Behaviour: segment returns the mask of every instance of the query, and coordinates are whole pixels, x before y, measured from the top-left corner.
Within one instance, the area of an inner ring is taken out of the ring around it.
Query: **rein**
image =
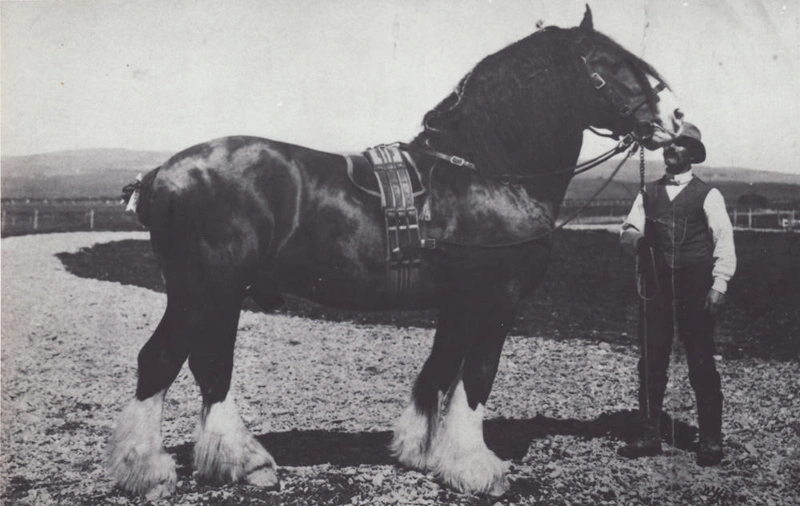
[[[632,135],[628,134],[618,142],[615,147],[594,158],[573,166],[548,172],[518,176],[510,175],[497,176],[491,178],[500,180],[504,184],[515,184],[546,177],[567,174],[577,175],[587,171],[601,164],[625,150],[634,143],[634,139]],[[453,165],[459,167],[466,167],[472,170],[478,170],[475,164],[461,157],[452,155],[448,155],[432,149],[418,147],[405,143],[399,142],[393,144],[407,151],[415,152],[428,155],[448,162]],[[595,133],[594,129],[590,129]],[[601,134],[597,135],[606,136]]]
[[[445,239],[429,239],[426,241],[434,241],[436,246],[440,244],[444,245],[464,247],[473,247],[490,249],[499,248],[507,248],[526,244],[540,240],[561,229],[573,220],[591,204],[594,200],[612,181],[627,160],[639,149],[641,149],[637,142],[621,161],[617,165],[609,177],[593,194],[587,202],[562,223],[543,233],[533,237],[511,242],[493,244],[467,243]],[[623,150],[630,146],[633,141],[629,141]],[[626,135],[626,139],[630,137]]]

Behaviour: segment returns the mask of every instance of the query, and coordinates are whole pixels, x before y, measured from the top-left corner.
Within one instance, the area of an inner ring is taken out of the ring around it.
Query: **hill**
[[[140,151],[124,149],[85,149],[24,156],[5,156],[0,159],[0,190],[4,198],[52,199],[57,198],[96,198],[117,197],[122,187],[138,175],[161,164],[171,156],[173,152]],[[699,176],[720,188],[730,202],[744,194],[754,192],[762,195],[770,201],[797,200],[800,193],[800,175],[736,168],[699,167],[696,171]],[[638,160],[629,160],[598,198],[627,200],[633,198],[638,190],[639,175]],[[617,162],[613,160],[575,178],[568,189],[567,199],[582,200],[590,197],[607,179]],[[646,180],[655,179],[663,173],[663,164],[649,160],[646,164]]]
[[[124,149],[86,149],[21,156],[5,156],[0,159],[0,189],[3,198],[20,198],[43,199],[66,198],[97,198],[118,197],[123,186],[133,180],[137,174],[146,172],[167,160],[173,153],[169,152],[139,151]]]

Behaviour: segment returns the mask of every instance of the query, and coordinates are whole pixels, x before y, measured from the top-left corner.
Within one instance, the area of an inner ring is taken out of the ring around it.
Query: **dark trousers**
[[[640,382],[639,399],[641,413],[646,420],[656,422],[660,416],[668,378],[668,368],[673,341],[676,334],[686,349],[690,383],[695,393],[698,410],[700,437],[720,437],[721,430],[722,397],[720,379],[714,360],[715,349],[713,340],[715,324],[714,316],[702,307],[713,282],[710,265],[699,265],[674,269],[664,266],[656,273],[657,285],[651,276],[647,293],[654,295],[654,299],[641,302],[639,333],[641,355],[638,368]]]

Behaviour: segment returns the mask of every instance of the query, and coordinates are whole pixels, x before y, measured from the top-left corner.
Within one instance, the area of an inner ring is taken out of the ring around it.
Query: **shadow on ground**
[[[364,465],[387,465],[396,463],[387,449],[393,435],[390,431],[374,432],[349,432],[318,430],[307,430],[270,433],[257,436],[257,440],[267,449],[281,466],[301,467],[327,464],[344,467]],[[624,440],[637,429],[636,411],[619,411],[611,413],[605,413],[593,420],[559,419],[541,416],[530,419],[492,419],[484,422],[484,435],[488,446],[503,460],[520,460],[525,457],[533,441],[556,435],[569,435],[585,439],[604,438]],[[674,420],[665,414],[662,420],[662,440],[679,449],[691,451],[695,449],[696,428],[684,422]],[[179,475],[189,477],[192,472],[192,444],[186,443],[169,449],[177,458]]]
[[[623,346],[637,346],[635,333],[638,317],[633,261],[621,252],[617,237],[604,231],[560,231],[555,241],[551,264],[540,287],[523,301],[512,334],[544,337],[558,340],[581,339]],[[800,234],[781,234],[736,232],[737,270],[728,290],[726,307],[719,318],[716,341],[718,351],[727,359],[753,357],[773,360],[799,360],[800,349],[800,290],[796,289],[800,282]],[[57,255],[68,271],[78,276],[118,282],[164,292],[164,285],[148,240],[123,240],[96,245],[74,253],[61,253]],[[350,321],[362,324],[385,324],[403,327],[435,328],[436,311],[361,312],[331,309],[287,296],[285,307],[277,309],[279,313],[331,321]],[[258,310],[254,303],[247,301],[245,309]]]

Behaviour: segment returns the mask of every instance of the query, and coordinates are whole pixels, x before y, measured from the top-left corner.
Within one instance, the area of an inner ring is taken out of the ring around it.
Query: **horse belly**
[[[279,259],[273,272],[280,292],[293,295],[335,308],[359,310],[422,309],[434,307],[436,298],[437,288],[431,266],[428,262],[422,261],[400,290],[391,281],[391,275],[382,243],[377,243],[372,254],[349,257],[334,247],[327,248],[322,255],[314,255],[307,251],[308,256],[293,254],[291,258]]]

